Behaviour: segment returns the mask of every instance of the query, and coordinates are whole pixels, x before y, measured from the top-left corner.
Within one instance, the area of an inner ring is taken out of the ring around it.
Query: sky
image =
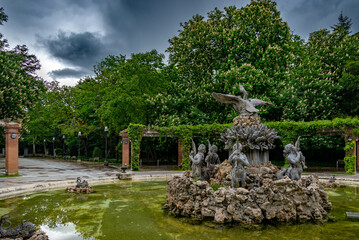
[[[37,74],[48,81],[57,80],[60,84],[73,86],[83,77],[93,75],[93,66],[109,55],[125,55],[129,57],[132,53],[146,52],[155,49],[161,53],[165,53],[169,45],[168,40],[177,34],[180,29],[180,23],[187,21],[195,14],[205,15],[216,7],[222,10],[227,6],[235,6],[239,8],[248,4],[250,0],[108,0],[0,0],[0,7],[3,7],[9,19],[4,25],[0,26],[0,31],[13,47],[19,44],[28,46],[29,52],[36,55],[40,61],[42,68]],[[338,17],[341,12],[353,20],[351,30],[354,34],[359,31],[359,0],[277,0],[277,7],[284,21],[288,22],[291,31],[305,39],[309,37],[309,33],[332,26],[338,22]]]

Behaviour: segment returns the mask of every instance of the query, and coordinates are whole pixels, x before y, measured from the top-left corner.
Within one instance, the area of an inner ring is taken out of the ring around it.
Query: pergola
[[[120,132],[120,136],[122,137],[122,165],[125,166],[129,166],[129,162],[130,158],[133,154],[133,150],[132,143],[128,136],[128,129],[126,129]],[[162,137],[167,137],[178,138],[178,158],[177,163],[179,167],[182,163],[183,157],[184,157],[184,153],[182,145],[182,140],[176,136],[172,135],[167,135]],[[157,131],[150,129],[144,131],[143,137],[160,137],[160,135]]]
[[[138,141],[140,142],[143,137],[172,137],[178,139],[178,165],[182,165],[182,161],[186,161],[186,165],[188,160],[184,154],[190,151],[190,136],[201,136],[217,134],[232,126],[231,124],[213,124],[191,125],[182,125],[167,127],[156,127],[155,130],[140,124],[130,124],[128,128],[120,132],[123,144],[122,161],[123,166],[130,166],[130,159],[139,159],[139,146]],[[352,156],[356,156],[355,164],[354,168],[357,169],[359,165],[359,119],[355,118],[348,118],[344,119],[339,118],[332,120],[320,120],[308,122],[296,122],[292,121],[272,122],[264,122],[269,128],[273,128],[278,132],[281,137],[283,144],[293,143],[299,135],[304,137],[319,135],[337,135],[344,136],[345,141],[354,141],[355,143]],[[136,136],[136,134],[129,137],[129,129],[137,129],[136,131],[142,133]],[[136,153],[134,153],[134,145],[132,141],[135,141],[137,146],[135,149]],[[137,153],[137,157],[133,155]]]

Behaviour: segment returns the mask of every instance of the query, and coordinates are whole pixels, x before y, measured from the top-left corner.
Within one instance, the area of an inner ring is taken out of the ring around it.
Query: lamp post
[[[108,166],[107,155],[108,155],[107,152],[107,135],[108,131],[109,131],[107,126],[106,125],[104,129],[105,133],[105,158],[104,165],[107,166]]]
[[[65,156],[65,135],[62,136],[63,142],[63,154],[61,155]]]
[[[79,144],[78,151],[78,161],[80,158],[80,147],[81,141],[80,143],[81,132],[78,132],[78,140]]]
[[[44,146],[44,158],[46,155],[46,139],[43,140]]]
[[[55,148],[54,150],[55,144],[55,137],[52,138],[53,142],[53,158],[55,158]]]

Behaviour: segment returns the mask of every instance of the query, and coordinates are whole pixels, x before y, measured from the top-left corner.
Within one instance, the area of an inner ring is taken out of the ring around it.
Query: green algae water
[[[359,187],[347,187],[328,190],[329,198],[333,205],[333,209],[331,215],[336,221],[320,225],[316,224],[311,224],[268,226],[260,230],[247,230],[235,225],[231,227],[204,222],[196,224],[185,218],[175,218],[167,215],[163,212],[162,207],[166,199],[166,182],[150,182],[128,182],[94,187],[95,193],[84,195],[70,194],[63,191],[53,191],[9,199],[0,201],[0,215],[10,215],[13,226],[20,224],[21,220],[31,221],[49,235],[50,240],[105,239],[192,239],[198,240],[207,239],[266,239],[270,240],[291,239],[323,239],[327,240],[336,239],[359,239],[359,221],[346,220],[345,211],[359,212]]]

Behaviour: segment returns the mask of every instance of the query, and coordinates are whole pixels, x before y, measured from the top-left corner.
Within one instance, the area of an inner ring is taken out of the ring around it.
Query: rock
[[[71,193],[83,193],[88,194],[93,192],[93,188],[91,187],[87,187],[83,188],[74,186],[70,187],[69,186],[66,190],[66,192]]]
[[[328,218],[328,214],[331,209],[331,204],[328,200],[328,197],[318,179],[312,176],[306,176],[297,181],[293,181],[287,177],[280,180],[276,180],[276,174],[277,168],[270,164],[257,168],[248,168],[247,183],[252,185],[252,189],[240,187],[235,189],[228,187],[221,187],[216,191],[209,185],[212,183],[220,183],[225,186],[232,167],[226,161],[216,167],[216,174],[214,179],[211,179],[210,184],[206,181],[193,181],[187,172],[180,177],[175,177],[168,182],[166,207],[170,215],[179,216],[185,216],[199,219],[210,218],[217,223],[224,223],[229,222],[238,223],[246,225],[254,225],[261,224],[269,220],[279,222],[297,222],[324,221]]]

